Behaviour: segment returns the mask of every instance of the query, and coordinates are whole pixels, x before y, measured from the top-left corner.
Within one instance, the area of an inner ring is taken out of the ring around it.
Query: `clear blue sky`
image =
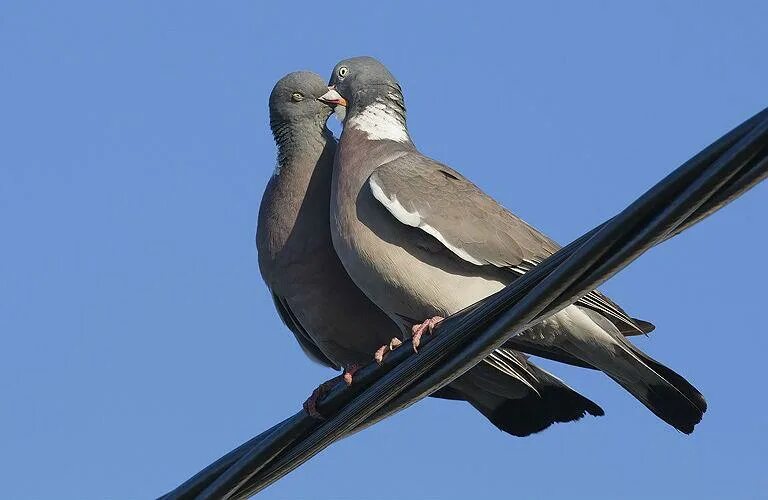
[[[316,384],[335,374],[307,360],[277,317],[257,270],[254,236],[258,203],[276,158],[267,118],[267,97],[275,81],[290,70],[311,69],[326,75],[341,58],[370,53],[386,63],[404,86],[413,138],[421,150],[458,168],[510,208],[564,244],[611,215],[719,135],[768,104],[767,7],[764,2],[637,2],[633,8],[609,2],[415,5],[380,2],[367,9],[357,2],[133,2],[4,0],[0,14],[0,497],[18,499],[140,499],[158,496],[233,447],[294,412]],[[607,416],[554,427],[534,437],[516,440],[496,430],[465,404],[429,400],[329,449],[263,493],[263,498],[463,499],[472,497],[531,498],[755,498],[767,495],[768,405],[764,397],[768,332],[765,320],[768,185],[762,185],[698,227],[649,253],[603,287],[633,314],[655,322],[657,331],[639,342],[642,348],[688,377],[708,397],[710,411],[690,438],[665,425],[603,375],[544,364],[603,406]]]

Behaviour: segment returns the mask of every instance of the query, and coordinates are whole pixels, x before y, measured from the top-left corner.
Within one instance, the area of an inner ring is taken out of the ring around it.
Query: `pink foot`
[[[319,385],[312,393],[308,399],[304,402],[303,407],[305,410],[311,417],[323,420],[324,418],[317,409],[317,403],[324,398],[327,393],[339,382],[342,376],[337,376]]]
[[[375,360],[378,364],[382,364],[384,357],[390,352],[402,345],[402,341],[397,338],[392,338],[389,343],[382,346],[375,352],[374,357]]]
[[[347,385],[351,385],[354,373],[362,366],[358,365],[349,365],[344,371],[342,375],[333,378],[319,385],[312,393],[308,399],[304,402],[303,407],[310,416],[322,420],[324,418],[317,408],[318,402],[323,399],[328,392],[342,379]]]
[[[435,328],[444,318],[440,316],[435,316],[426,320],[422,323],[414,325],[412,328],[412,343],[414,351],[418,353],[418,348],[420,344],[421,337],[426,333],[431,334]]]
[[[353,380],[353,376],[363,365],[353,364],[345,367],[343,374],[343,378],[345,382],[348,386],[352,384]]]

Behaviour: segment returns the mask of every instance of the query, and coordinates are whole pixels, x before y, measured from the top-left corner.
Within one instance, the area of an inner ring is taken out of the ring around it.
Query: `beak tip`
[[[335,86],[331,86],[326,93],[319,97],[318,100],[325,103],[334,105],[347,106],[347,101],[336,91]]]

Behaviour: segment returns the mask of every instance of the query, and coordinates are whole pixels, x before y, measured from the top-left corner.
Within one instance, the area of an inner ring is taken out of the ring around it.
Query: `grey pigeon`
[[[332,246],[330,222],[331,179],[336,142],[325,124],[333,108],[317,99],[328,90],[323,80],[316,74],[297,71],[286,76],[277,83],[270,96],[270,123],[278,150],[277,166],[263,196],[258,218],[257,243],[261,273],[272,293],[277,311],[308,356],[329,367],[344,368],[348,383],[356,366],[371,362],[375,349],[400,334],[398,326],[363,294],[346,273]],[[523,436],[542,430],[555,422],[565,422],[579,419],[586,413],[602,415],[601,407],[572,390],[555,377],[527,362],[526,356],[507,349],[500,349],[493,356],[438,393],[437,397],[467,400],[499,428],[513,435]],[[322,385],[305,405],[312,414],[314,401],[326,386]]]
[[[333,71],[329,90],[321,100],[344,108],[344,126],[336,155],[331,206],[333,244],[346,270],[358,286],[408,334],[420,335],[444,316],[450,315],[503,288],[560,248],[555,242],[508,211],[457,171],[418,152],[409,135],[402,89],[394,77],[380,62],[367,56],[340,61]],[[635,320],[597,290],[509,341],[508,347],[572,364],[594,367],[606,373],[663,420],[683,432],[691,433],[707,408],[703,395],[682,377],[645,354],[623,337],[622,333],[650,331],[651,323]]]

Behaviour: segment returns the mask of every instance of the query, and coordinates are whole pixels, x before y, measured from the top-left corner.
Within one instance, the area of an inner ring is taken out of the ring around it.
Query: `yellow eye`
[[[304,99],[304,95],[298,92],[296,92],[291,95],[291,100],[294,102],[298,102],[303,100]]]
[[[348,73],[348,68],[344,66],[343,66],[338,69],[337,73],[340,78],[344,78]]]

